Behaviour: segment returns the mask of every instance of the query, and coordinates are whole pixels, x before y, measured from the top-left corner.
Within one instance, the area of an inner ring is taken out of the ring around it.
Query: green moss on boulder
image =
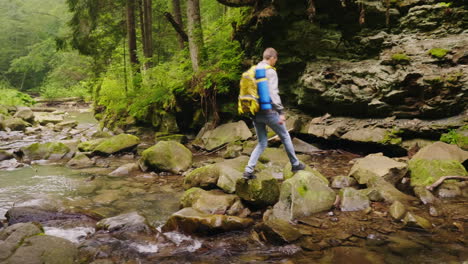
[[[31,160],[38,160],[45,159],[54,160],[58,160],[64,157],[70,150],[70,148],[61,142],[49,142],[45,143],[34,143],[26,147],[21,148],[25,158]]]
[[[88,141],[82,142],[79,144],[78,145],[78,150],[82,151],[83,152],[91,152],[101,143],[106,139],[104,138],[98,138]]]
[[[440,59],[444,58],[449,51],[450,50],[448,50],[441,48],[434,48],[430,50],[429,51],[428,53],[433,57]]]
[[[407,55],[403,53],[396,53],[391,56],[392,63],[393,62],[395,64],[406,65],[410,64],[411,58]]]
[[[142,152],[142,161],[149,167],[156,170],[163,171],[168,171],[174,173],[179,173],[186,170],[191,166],[192,162],[192,155],[191,151],[181,144],[177,142],[173,141],[162,141]]]
[[[119,135],[108,138],[107,138],[94,148],[93,152],[99,154],[109,155],[112,154],[130,149],[134,147],[140,143],[140,139],[137,137],[133,135],[125,134],[119,134]]]
[[[468,174],[466,170],[461,163],[455,160],[436,160],[416,159],[412,159],[409,163],[409,168],[411,172],[411,186],[425,186],[429,185],[433,183],[438,179],[443,176],[455,175],[464,176],[468,176]]]
[[[243,200],[255,206],[263,207],[275,204],[278,200],[280,192],[279,185],[278,181],[271,177],[258,177],[252,180],[238,179],[236,186],[236,194]]]

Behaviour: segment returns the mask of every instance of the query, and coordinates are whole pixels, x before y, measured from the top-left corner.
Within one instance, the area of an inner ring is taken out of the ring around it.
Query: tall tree
[[[152,18],[152,0],[139,0],[140,18],[141,34],[142,38],[143,50],[143,54],[146,59],[146,61],[144,65],[145,69],[149,68],[152,64],[151,59],[153,56],[153,48],[152,27],[153,23]]]
[[[180,0],[172,0],[172,11],[174,16],[174,20],[178,25],[182,30],[183,28],[183,23],[181,9]],[[180,49],[183,49],[185,45],[184,42],[184,37],[180,34],[177,35]]]
[[[189,47],[193,70],[196,72],[198,71],[204,56],[203,55],[204,45],[203,38],[203,34],[201,22],[200,9],[199,0],[187,0],[187,17],[188,29]]]
[[[127,20],[127,30],[128,44],[129,50],[130,62],[134,65],[138,64],[137,52],[136,37],[135,16],[135,9],[136,7],[135,0],[127,0],[126,10]]]

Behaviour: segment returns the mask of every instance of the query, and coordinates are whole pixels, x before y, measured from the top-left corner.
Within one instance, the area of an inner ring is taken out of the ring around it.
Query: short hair
[[[269,47],[268,49],[267,47],[263,53],[263,59],[266,60],[267,60],[273,57],[277,58],[278,56],[278,55],[277,51],[273,48]]]

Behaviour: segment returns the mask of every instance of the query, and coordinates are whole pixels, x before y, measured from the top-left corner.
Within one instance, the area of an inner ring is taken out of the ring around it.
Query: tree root
[[[468,176],[444,176],[440,178],[435,182],[431,185],[426,187],[427,190],[432,191],[437,187],[442,184],[445,180],[451,179],[455,179],[468,180]]]

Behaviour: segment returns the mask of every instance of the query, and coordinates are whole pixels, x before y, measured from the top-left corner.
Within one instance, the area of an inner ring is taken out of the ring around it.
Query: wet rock
[[[196,169],[190,172],[185,176],[184,181],[184,186],[187,190],[192,187],[199,187],[207,189],[210,189],[215,187],[219,177],[220,169],[218,165],[214,164],[210,164]]]
[[[12,256],[8,258],[7,263],[16,264],[56,263],[67,264],[71,264],[76,263],[78,256],[78,248],[71,242],[62,238],[45,235],[41,235],[39,236],[35,236],[25,239],[21,245]]]
[[[280,192],[279,188],[279,184],[277,180],[271,177],[258,175],[256,179],[248,180],[243,179],[239,179],[236,184],[236,194],[244,201],[255,206],[263,207],[275,204],[278,200]]]
[[[391,215],[393,219],[398,220],[402,219],[405,215],[406,211],[406,207],[400,202],[399,201],[395,201],[390,207],[389,209],[390,215]]]
[[[19,107],[18,106],[17,111],[14,116],[15,117],[22,119],[27,122],[30,123],[32,123],[34,120],[34,114],[32,110],[28,107]]]
[[[382,178],[390,183],[395,184],[399,182],[403,178],[407,172],[408,168],[406,163],[398,162],[390,158],[386,157],[381,153],[371,154],[363,158],[357,160],[351,169],[348,176],[355,178],[360,184],[367,184],[371,181],[378,177]]]
[[[11,159],[13,158],[13,154],[12,154],[9,152],[4,150],[0,150],[0,161]]]
[[[432,228],[432,225],[430,221],[413,213],[409,212],[407,212],[403,220],[403,221],[407,226],[411,226],[418,227],[429,230],[430,229]]]
[[[353,188],[348,187],[341,190],[340,191],[340,198],[341,202],[340,205],[341,211],[357,211],[364,210],[370,207],[370,205],[369,198],[364,194]]]
[[[71,160],[67,162],[67,166],[71,168],[79,169],[84,168],[88,168],[93,166],[94,164],[94,163],[88,156],[83,153],[77,153]]]
[[[5,128],[7,128],[13,131],[24,131],[26,128],[27,127],[32,125],[28,123],[23,120],[24,119],[18,118],[8,118],[2,122]]]
[[[382,256],[377,253],[368,250],[364,248],[354,247],[345,247],[339,246],[341,247],[335,247],[326,252],[324,257],[320,261],[320,263],[336,263],[359,264],[382,264],[386,263],[383,256]]]
[[[192,162],[192,153],[186,147],[179,143],[172,141],[162,141],[153,146],[146,150],[142,154],[142,161],[149,167],[156,170],[164,171],[168,171],[176,174],[187,170],[191,166]]]
[[[417,186],[415,187],[414,188],[414,192],[417,197],[424,203],[422,204],[434,204],[437,200],[437,198],[428,190],[423,186]]]
[[[0,231],[0,261],[3,261],[10,257],[26,238],[43,233],[42,226],[31,223],[17,223],[6,228]]]
[[[9,225],[12,225],[18,223],[36,222],[43,223],[54,220],[58,220],[73,219],[77,220],[82,219],[88,219],[87,217],[82,215],[76,214],[71,214],[53,211],[48,211],[32,207],[13,207],[7,211],[6,216]]]
[[[206,191],[200,188],[195,188],[190,189],[185,192],[180,201],[182,208],[191,207],[202,212],[210,214],[228,214],[229,210],[235,203],[237,206],[241,206],[240,208],[236,208],[233,212],[241,212],[243,209],[242,204],[236,204],[240,202],[240,200],[238,196],[230,194],[226,194],[219,190]]]
[[[322,180],[324,184],[329,185],[329,182],[327,178],[321,174],[318,170],[307,165],[306,164],[306,168],[303,170],[313,174]],[[283,173],[283,179],[287,179],[292,178],[295,174],[291,171],[292,167],[290,163],[288,162],[284,168]]]
[[[62,122],[64,118],[63,119],[63,115],[59,114],[48,113],[42,112],[34,112],[34,118],[36,122],[42,125],[45,125],[50,123],[52,124],[56,124]]]
[[[119,177],[128,176],[132,175],[132,174],[140,172],[140,169],[138,164],[136,163],[130,163],[121,166],[110,173],[109,176],[115,177]]]
[[[140,143],[140,139],[135,136],[127,134],[121,134],[108,138],[106,138],[99,144],[94,148],[93,153],[100,154],[108,155],[129,150],[133,149],[135,147]]]
[[[390,183],[386,181],[382,178],[378,177],[371,182],[367,184],[370,188],[362,190],[373,201],[385,201],[388,203],[392,203],[396,201],[408,202],[417,200],[412,196],[408,195],[400,191],[394,186]]]
[[[234,168],[225,163],[223,164],[219,164],[219,177],[217,182],[216,185],[223,190],[228,193],[233,193],[236,191],[237,181],[241,179],[242,177],[242,172],[237,169]]]
[[[333,180],[331,186],[333,188],[341,189],[342,188],[349,187],[357,185],[357,181],[354,178],[346,176],[337,176],[333,178]]]
[[[173,214],[162,228],[162,232],[175,231],[179,231],[191,234],[195,233],[202,234],[211,234],[244,229],[253,224],[253,220],[248,218],[242,218],[234,216],[218,215],[212,215],[201,212],[192,208],[185,208]]]
[[[96,139],[79,143],[78,146],[78,150],[84,152],[91,152],[101,143],[106,139],[104,138],[98,138]]]
[[[286,220],[286,221],[293,220],[319,212],[331,209],[336,199],[336,195],[334,191],[324,183],[324,180],[310,172],[304,171],[299,171],[295,176],[283,182],[281,186],[281,190],[279,200],[273,209],[273,215],[278,218]]]
[[[239,121],[237,122],[224,124],[218,127],[213,130],[208,130],[203,133],[199,138],[202,142],[201,146],[208,150],[212,150],[223,145],[227,143],[233,142],[241,140],[246,140],[252,136],[251,132],[248,128],[244,121]]]
[[[130,212],[132,213],[123,214],[113,217],[103,219],[96,223],[96,228],[106,230],[112,232],[116,231],[127,232],[137,232],[150,233],[151,231],[150,227],[147,224],[145,218],[136,212]]]
[[[441,210],[437,208],[434,206],[430,206],[429,209],[429,214],[434,217],[438,217],[438,216],[442,215],[442,214]]]
[[[20,163],[14,158],[12,159],[0,161],[0,169],[4,169],[9,170],[17,168],[22,167],[25,165],[21,163]]]
[[[21,148],[25,158],[29,160],[40,160],[44,159],[53,160],[59,160],[61,159],[70,152],[70,148],[64,144],[60,142],[48,142],[46,143],[34,143],[26,147]]]
[[[268,220],[256,226],[255,225],[255,230],[259,233],[263,234],[263,235],[270,243],[277,244],[291,243],[299,239],[302,235],[297,228],[294,227],[287,221],[275,218],[269,218]]]

